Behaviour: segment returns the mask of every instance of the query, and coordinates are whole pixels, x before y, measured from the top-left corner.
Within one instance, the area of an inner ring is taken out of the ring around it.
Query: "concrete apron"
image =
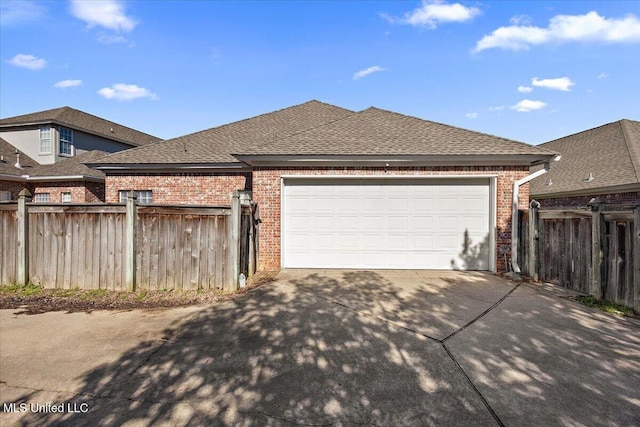
[[[640,354],[639,323],[594,312],[538,287],[516,286],[494,276],[480,273],[308,271],[284,271],[275,282],[234,300],[209,307],[159,311],[152,318],[143,311],[120,313],[104,312],[13,316],[11,311],[0,311],[0,404],[9,401],[87,404],[87,413],[0,413],[0,424],[157,425],[231,424],[244,425],[318,424],[439,425],[510,425],[537,424],[538,417],[553,425],[606,424],[638,424]],[[23,339],[39,328],[45,328],[32,339]]]

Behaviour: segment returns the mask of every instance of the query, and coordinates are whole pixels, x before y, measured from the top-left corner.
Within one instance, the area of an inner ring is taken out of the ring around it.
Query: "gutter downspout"
[[[548,172],[550,168],[550,162],[544,163],[544,168],[514,182],[513,187],[512,219],[511,234],[511,264],[514,273],[520,274],[521,272],[518,262],[518,245],[519,241],[518,234],[519,231],[518,216],[519,187],[540,176]]]

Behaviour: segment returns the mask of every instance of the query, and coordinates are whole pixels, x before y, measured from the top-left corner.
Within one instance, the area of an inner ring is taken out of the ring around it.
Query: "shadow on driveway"
[[[464,375],[437,342],[373,318],[365,316],[292,287],[275,283],[255,290],[240,298],[202,310],[176,329],[166,330],[164,345],[158,346],[157,341],[148,341],[125,353],[118,360],[83,374],[83,384],[74,401],[87,401],[91,410],[85,414],[29,414],[21,420],[24,425],[66,424],[71,425],[115,426],[138,421],[140,425],[210,425],[223,424],[246,425],[300,424],[437,425],[495,425],[495,421]],[[375,275],[368,278],[375,285]]]
[[[72,402],[88,402],[89,413],[53,414],[22,414],[18,425],[264,425],[310,424],[421,425],[640,425],[640,322],[607,315],[563,299],[564,291],[529,285],[516,286],[488,274],[436,273],[432,276],[399,272],[285,272],[275,281],[234,300],[199,310],[173,328],[167,329],[161,344],[156,340],[143,341],[111,362],[77,374],[82,384],[74,390]],[[47,390],[25,391],[17,400],[38,401]],[[32,360],[25,363],[54,363],[65,356],[65,350],[52,353],[49,360]]]

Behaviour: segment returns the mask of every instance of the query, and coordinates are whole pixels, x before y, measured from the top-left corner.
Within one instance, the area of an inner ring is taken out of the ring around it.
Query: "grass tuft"
[[[603,300],[599,300],[591,296],[588,295],[584,296],[578,296],[574,299],[578,302],[589,307],[597,308],[603,311],[607,312],[626,316],[631,317],[636,317],[640,316],[634,309],[625,305],[609,301]]]

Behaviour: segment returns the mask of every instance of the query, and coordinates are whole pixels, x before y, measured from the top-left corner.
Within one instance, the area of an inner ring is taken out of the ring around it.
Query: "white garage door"
[[[486,270],[491,269],[489,231],[491,226],[490,189],[489,179],[339,179],[285,178],[282,204],[282,267],[291,268],[421,269],[453,269]]]

